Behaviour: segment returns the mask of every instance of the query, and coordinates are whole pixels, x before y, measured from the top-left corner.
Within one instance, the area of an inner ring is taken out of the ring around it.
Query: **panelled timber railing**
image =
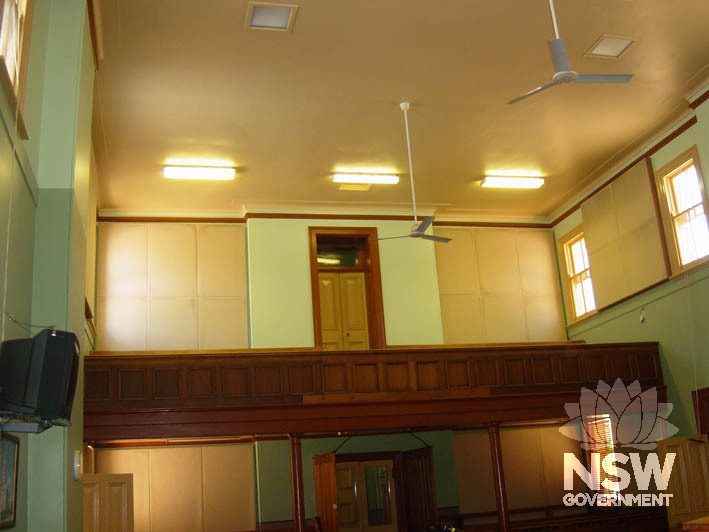
[[[294,517],[293,532],[306,532],[301,443],[302,434],[447,428],[451,429],[488,428],[497,506],[497,531],[506,532],[519,528],[510,521],[500,439],[500,425],[568,419],[563,404],[578,401],[581,387],[596,388],[598,381],[639,381],[642,389],[657,388],[659,401],[666,400],[657,342],[613,344],[573,343],[461,346],[420,346],[344,352],[313,350],[255,350],[236,352],[114,353],[98,352],[84,359],[84,440],[89,441],[124,439],[287,434],[291,447],[291,469]],[[582,529],[585,521],[570,525]]]
[[[595,389],[599,379],[611,383],[620,377],[626,384],[638,379],[643,389],[656,386],[662,397],[664,391],[657,342],[612,344],[587,344],[581,343],[405,347],[363,351],[339,352],[304,350],[255,350],[236,352],[129,353],[99,352],[85,359],[84,435],[86,440],[298,433],[438,427],[464,428],[483,424],[566,418],[564,402],[577,402],[582,385]]]

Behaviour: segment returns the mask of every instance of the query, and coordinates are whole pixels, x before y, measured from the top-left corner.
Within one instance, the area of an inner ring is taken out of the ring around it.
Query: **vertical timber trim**
[[[304,504],[303,479],[301,445],[301,434],[289,434],[291,457],[292,492],[293,500],[294,532],[306,532]]]
[[[488,425],[488,430],[491,452],[495,492],[497,504],[498,526],[500,532],[511,532],[507,499],[502,458],[502,452],[500,440],[500,432],[499,425],[495,424]]]

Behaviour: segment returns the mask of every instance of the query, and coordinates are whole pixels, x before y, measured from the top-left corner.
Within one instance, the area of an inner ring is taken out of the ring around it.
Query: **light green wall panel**
[[[256,470],[257,480],[257,519],[261,522],[267,522],[291,520],[293,515],[292,506],[291,472],[290,465],[290,442],[286,440],[274,440],[272,441],[259,441],[255,443]]]
[[[408,234],[413,222],[389,221],[367,222],[328,220],[249,219],[247,223],[251,341],[254,348],[309,347],[314,345],[308,233],[308,226],[376,226],[380,237]],[[389,345],[416,344],[441,344],[443,340],[434,246],[432,242],[410,239],[400,239],[379,242],[386,338]]]

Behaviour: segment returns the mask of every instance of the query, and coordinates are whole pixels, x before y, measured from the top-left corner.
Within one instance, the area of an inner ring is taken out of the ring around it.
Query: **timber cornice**
[[[594,388],[600,379],[610,383],[620,378],[627,383],[638,379],[643,389],[656,386],[662,399],[664,392],[657,342],[617,344],[585,344],[581,343],[402,347],[371,351],[329,352],[318,350],[280,350],[156,353],[95,354],[85,359],[84,431],[86,440],[239,435],[415,428],[438,426],[461,428],[482,424],[565,418],[564,403],[578,401],[581,386]]]

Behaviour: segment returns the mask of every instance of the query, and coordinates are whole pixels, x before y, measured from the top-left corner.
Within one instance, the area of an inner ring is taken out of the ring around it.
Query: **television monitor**
[[[71,414],[76,385],[79,362],[79,345],[77,337],[71,332],[48,329],[44,329],[32,338],[7,340],[0,347],[0,414],[12,414],[57,421],[69,421]]]

